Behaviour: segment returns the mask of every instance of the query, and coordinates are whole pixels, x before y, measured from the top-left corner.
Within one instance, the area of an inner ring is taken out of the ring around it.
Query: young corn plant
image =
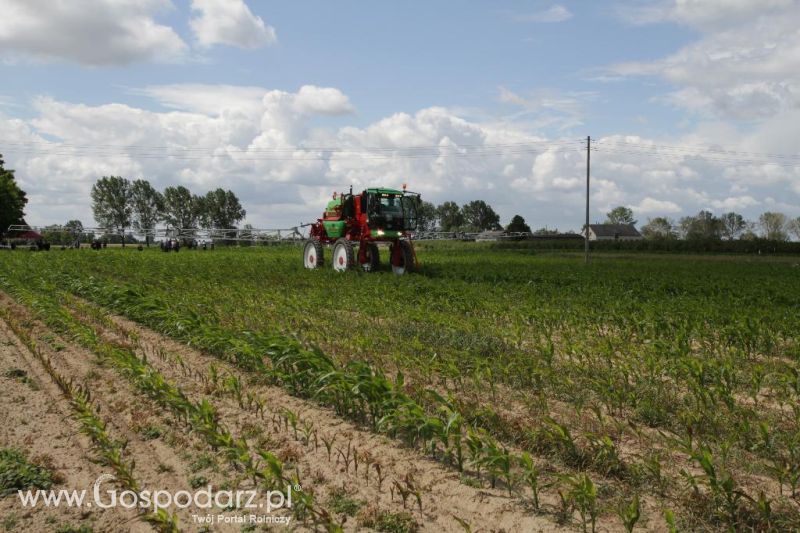
[[[639,495],[635,494],[631,501],[627,504],[621,503],[617,509],[617,514],[620,518],[627,533],[632,533],[641,516],[640,511],[640,506]]]
[[[524,451],[520,456],[517,457],[518,464],[522,471],[520,478],[531,492],[531,503],[535,512],[540,512],[540,503],[539,494],[542,487],[540,483],[540,479],[541,473],[530,454]]]
[[[708,447],[703,445],[692,457],[702,469],[705,475],[700,478],[708,487],[713,502],[719,513],[731,528],[736,529],[739,524],[740,507],[743,499],[749,498],[737,485],[731,474],[726,470],[721,468],[715,463],[712,451]]]
[[[589,525],[592,533],[596,532],[596,522],[599,511],[597,504],[597,488],[591,479],[587,474],[583,473],[575,476],[565,476],[564,478],[569,487],[568,496],[580,514],[583,532],[586,533]]]

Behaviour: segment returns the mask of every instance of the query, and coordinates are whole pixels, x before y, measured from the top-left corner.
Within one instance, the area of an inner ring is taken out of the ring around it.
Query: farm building
[[[606,240],[638,240],[643,238],[639,231],[635,228],[633,224],[589,224],[589,241]]]

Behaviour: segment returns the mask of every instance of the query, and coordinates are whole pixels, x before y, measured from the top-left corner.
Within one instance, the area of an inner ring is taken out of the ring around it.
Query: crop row
[[[47,325],[94,352],[100,360],[110,364],[125,375],[135,387],[172,413],[179,420],[190,426],[193,431],[201,435],[212,448],[221,452],[232,465],[243,470],[252,480],[254,484],[268,490],[281,489],[287,485],[300,486],[299,474],[286,472],[280,460],[268,451],[253,448],[244,438],[234,436],[221,421],[213,405],[204,399],[196,403],[188,399],[181,389],[148,364],[146,358],[137,356],[131,349],[105,341],[89,326],[77,319],[65,308],[52,299],[33,294],[19,287],[14,293],[15,297],[32,308]],[[329,531],[337,531],[341,529],[326,510],[315,503],[311,491],[301,491],[294,494],[292,511],[300,519],[310,516]],[[88,391],[81,387],[80,392],[88,396]]]
[[[570,261],[506,253],[496,261],[455,247],[445,257],[428,252],[424,275],[399,280],[380,276],[364,277],[298,272],[281,249],[261,254],[238,251],[210,256],[153,257],[120,254],[94,259],[47,260],[36,268],[58,285],[253,371],[301,396],[315,398],[347,416],[416,445],[457,468],[476,467],[466,444],[471,433],[491,439],[498,449],[513,446],[556,459],[566,470],[587,470],[625,482],[628,491],[641,491],[643,481],[671,494],[668,500],[694,509],[694,515],[731,515],[715,504],[716,513],[696,504],[703,498],[679,499],[683,488],[693,484],[679,469],[706,476],[700,460],[705,449],[711,453],[716,471],[727,471],[751,497],[738,503],[749,509],[761,498],[750,477],[769,476],[778,482],[763,489],[783,510],[797,490],[800,401],[796,301],[796,279],[787,265],[622,260],[577,270]],[[480,467],[489,479],[503,479],[504,458]],[[638,446],[633,455],[619,452],[620,438]],[[707,494],[713,484],[701,478],[697,485]],[[545,468],[545,486],[553,482],[551,468]],[[513,411],[527,413],[520,421],[509,415]],[[514,463],[514,475],[520,480],[523,470]],[[307,341],[318,342],[324,349],[308,348]],[[649,448],[664,449],[663,455],[646,452]],[[303,343],[290,338],[301,331]]]
[[[439,456],[463,469],[465,456],[469,455],[470,464],[480,474],[482,469],[493,485],[501,479],[510,492],[521,482],[525,485],[533,506],[537,508],[540,485],[540,473],[529,455],[512,453],[484,431],[464,426],[463,417],[448,400],[429,390],[427,405],[438,405],[433,414],[403,392],[402,374],[392,381],[365,363],[352,361],[341,367],[319,350],[308,350],[295,341],[251,333],[240,339],[203,321],[195,314],[177,315],[152,297],[145,298],[130,287],[117,289],[106,285],[91,285],[84,282],[73,282],[67,286],[73,291],[110,306],[125,314],[213,352],[246,369],[258,370],[300,396],[310,397],[334,407],[341,415],[353,418],[424,449],[433,456]],[[562,476],[560,493],[564,495],[563,516],[574,506],[580,511],[585,524],[594,521],[597,514],[596,489],[590,477],[583,474],[576,477]],[[577,466],[586,466],[579,459],[585,454],[567,428],[551,419],[544,432],[553,446],[565,459],[575,461]],[[711,496],[720,516],[731,524],[738,524],[744,517],[742,502],[738,501],[734,511],[728,501]],[[601,455],[608,468],[624,468],[610,439],[599,438],[594,453]],[[718,485],[707,481],[713,478],[695,478],[713,492]]]
[[[135,461],[127,461],[124,457],[125,445],[112,438],[109,433],[105,421],[98,416],[88,388],[67,379],[57,371],[49,357],[44,355],[27,329],[21,325],[17,319],[3,308],[0,315],[39,362],[67,400],[73,411],[74,418],[81,424],[81,430],[91,441],[95,449],[106,464],[112,468],[116,479],[125,489],[139,493],[140,487],[133,473]],[[151,524],[161,533],[175,533],[179,532],[177,515],[168,513],[165,509],[159,509],[155,512],[142,515],[143,519]]]

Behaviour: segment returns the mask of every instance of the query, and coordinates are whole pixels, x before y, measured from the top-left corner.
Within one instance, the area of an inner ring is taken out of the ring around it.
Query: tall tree
[[[436,228],[437,222],[437,208],[430,202],[420,201],[417,206],[417,231],[432,231]]]
[[[27,200],[25,192],[20,189],[15,180],[14,170],[8,170],[4,168],[4,161],[0,153],[0,236],[5,233],[10,225],[19,224],[23,223],[24,211]]]
[[[199,200],[185,186],[179,186],[175,187],[167,187],[164,191],[164,221],[172,228],[181,228],[188,229],[197,227]]]
[[[213,191],[209,191],[197,205],[200,223],[205,228],[215,228],[219,229],[234,228],[245,217],[246,212],[242,207],[240,201],[232,191],[219,188]]]
[[[511,232],[531,232],[530,226],[526,224],[525,219],[519,215],[515,215],[511,220],[507,227],[506,226],[506,231]]]
[[[124,235],[125,230],[131,226],[132,209],[131,200],[131,184],[128,180],[118,176],[108,176],[100,179],[93,185],[91,193],[93,214],[96,221],[103,227],[113,229],[123,235],[122,245],[125,246]]]
[[[607,215],[606,224],[629,224],[634,225],[638,222],[634,218],[632,209],[624,206],[619,206],[612,209]]]
[[[652,219],[649,219],[647,224],[642,227],[642,233],[645,238],[654,239],[663,239],[676,238],[673,221],[665,217],[656,217]]]
[[[133,214],[133,224],[135,228],[141,232],[149,229],[153,229],[158,222],[163,219],[164,205],[164,198],[162,194],[153,188],[149,182],[142,179],[134,181],[131,187]],[[149,247],[150,243],[150,234],[145,234],[146,245]]]
[[[784,241],[788,240],[788,225],[789,219],[785,214],[777,212],[764,212],[759,218],[759,225],[761,228],[763,237],[769,240]]]
[[[81,221],[73,219],[68,221],[64,224],[64,228],[75,234],[79,234],[83,232],[83,225]]]
[[[747,223],[741,214],[733,212],[728,212],[720,216],[721,229],[723,237],[728,240],[732,240],[737,238],[744,232],[747,227]]]
[[[474,200],[463,206],[462,211],[466,224],[479,231],[492,230],[500,229],[501,227],[499,223],[500,217],[484,200]]]
[[[711,212],[703,210],[699,212],[696,216],[691,216],[683,217],[680,222],[680,229],[683,237],[688,240],[720,240],[722,232],[722,225],[720,219],[714,216]]]
[[[74,245],[78,245],[82,241],[84,229],[81,221],[76,219],[67,221],[64,225],[64,230],[69,233],[70,239],[69,244]]]
[[[444,231],[455,231],[465,224],[465,219],[461,209],[455,202],[447,201],[437,207],[436,209],[441,229]]]
[[[789,232],[793,234],[799,241],[800,239],[800,216],[790,221],[789,226]]]

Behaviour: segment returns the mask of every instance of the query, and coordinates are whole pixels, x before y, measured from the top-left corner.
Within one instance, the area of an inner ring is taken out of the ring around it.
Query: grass
[[[43,489],[49,489],[53,484],[53,473],[46,467],[35,464],[29,460],[24,452],[18,449],[10,448],[2,448],[0,452],[0,496],[10,496],[20,490]]]
[[[84,524],[80,525],[66,524],[62,524],[55,528],[55,533],[93,533],[93,528],[89,525]]]
[[[364,504],[363,501],[352,498],[344,488],[335,489],[330,495],[328,502],[328,508],[333,512],[337,514],[342,514],[354,517]]]
[[[144,440],[152,440],[157,439],[162,436],[163,430],[161,427],[153,425],[147,425],[140,430],[140,434]]]
[[[8,378],[18,381],[27,385],[34,390],[38,390],[39,387],[35,380],[28,376],[26,371],[21,369],[13,368],[6,371],[3,375]]]
[[[383,511],[370,507],[363,510],[358,517],[358,524],[362,527],[367,527],[383,533],[414,533],[419,530],[419,526],[410,513],[406,512],[394,513]]]
[[[797,522],[800,467],[800,271],[794,258],[680,257],[621,254],[596,256],[587,268],[578,255],[534,253],[530,250],[477,244],[420,243],[421,274],[397,278],[386,272],[368,275],[302,270],[297,247],[218,250],[210,254],[168,254],[109,251],[103,254],[4,254],[0,286],[12,294],[26,290],[34,300],[65,290],[204,350],[298,396],[312,398],[369,427],[402,440],[458,471],[470,484],[498,486],[520,496],[539,511],[539,492],[564,495],[565,508],[588,530],[616,511],[625,524],[638,520],[639,497],[653,499],[685,520],[700,520],[707,529],[778,528]],[[248,405],[246,383],[228,375],[211,377],[215,389]],[[308,444],[312,433],[287,412],[283,423]],[[619,491],[628,496],[623,510],[605,495]],[[769,477],[777,488],[761,495],[759,477]]]

